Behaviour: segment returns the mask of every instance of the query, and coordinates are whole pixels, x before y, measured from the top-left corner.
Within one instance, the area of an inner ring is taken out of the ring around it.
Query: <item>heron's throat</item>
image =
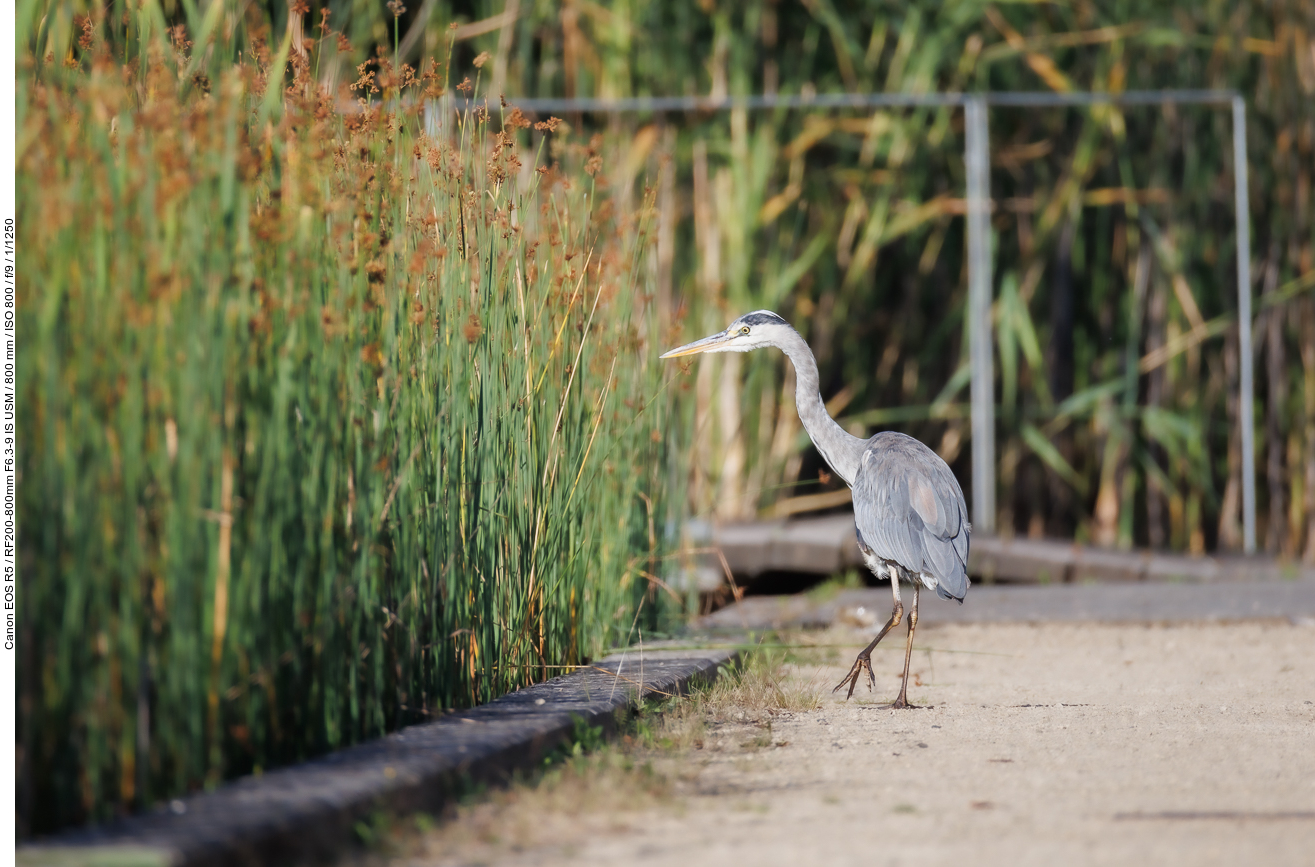
[[[802,424],[822,456],[834,472],[842,477],[851,486],[858,472],[865,441],[848,433],[829,416],[820,394],[819,373],[813,353],[801,336],[795,332],[791,341],[782,347],[794,366],[796,375],[795,394],[797,411]]]

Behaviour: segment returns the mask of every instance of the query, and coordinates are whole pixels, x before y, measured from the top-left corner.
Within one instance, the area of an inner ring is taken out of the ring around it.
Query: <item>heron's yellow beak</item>
[[[706,352],[727,343],[731,340],[731,335],[724,331],[671,350],[661,355],[661,359],[673,358]]]

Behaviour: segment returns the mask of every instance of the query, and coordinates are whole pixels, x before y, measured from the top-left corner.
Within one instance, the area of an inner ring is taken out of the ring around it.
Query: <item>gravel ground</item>
[[[483,824],[509,832],[454,836],[451,825],[415,837],[394,864],[641,864],[648,865],[955,864],[1315,864],[1315,628],[1285,621],[1160,626],[1074,625],[936,625],[934,609],[922,619],[909,699],[928,708],[898,711],[880,707],[897,693],[904,630],[874,655],[878,691],[870,695],[863,684],[849,703],[830,693],[870,633],[840,627],[799,638],[823,646],[786,669],[786,677],[816,687],[818,709],[766,715],[751,707],[710,728],[699,747],[669,755],[655,764],[672,783],[663,797],[628,798],[622,785],[603,797],[580,796],[575,790],[518,812],[515,801],[487,809]]]

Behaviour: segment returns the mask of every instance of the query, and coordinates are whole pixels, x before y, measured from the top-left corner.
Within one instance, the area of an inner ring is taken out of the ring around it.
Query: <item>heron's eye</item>
[[[743,326],[740,330],[740,334],[746,334],[746,335],[750,333],[750,328],[747,326]]]

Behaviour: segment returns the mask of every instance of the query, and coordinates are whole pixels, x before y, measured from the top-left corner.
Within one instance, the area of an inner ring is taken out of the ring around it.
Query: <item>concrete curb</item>
[[[336,859],[355,844],[355,823],[379,811],[436,811],[473,786],[505,783],[514,771],[535,768],[549,751],[570,737],[578,719],[612,732],[642,687],[643,696],[685,694],[693,684],[715,680],[721,666],[738,657],[734,649],[694,650],[660,649],[631,650],[599,660],[594,666],[506,695],[488,704],[298,765],[239,780],[216,790],[177,801],[155,813],[130,818],[96,829],[71,832],[18,849],[18,864],[45,867],[68,865],[207,867],[211,865],[279,865]]]

